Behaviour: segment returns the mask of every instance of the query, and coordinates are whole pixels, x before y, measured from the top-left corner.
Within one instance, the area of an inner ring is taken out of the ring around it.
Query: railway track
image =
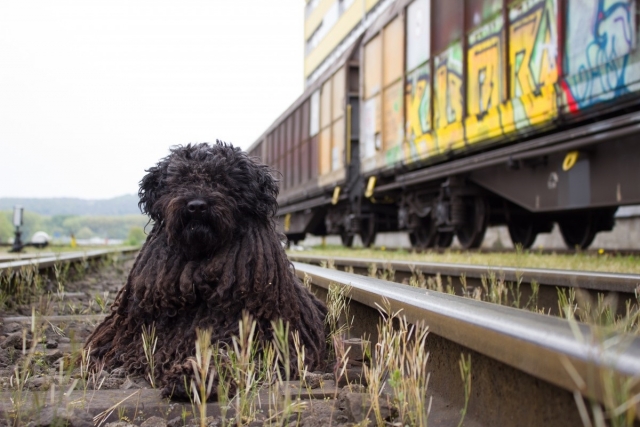
[[[464,385],[458,366],[461,354],[471,358],[471,393],[464,425],[468,427],[485,426],[583,426],[576,403],[576,396],[589,407],[591,401],[604,402],[611,398],[611,383],[626,384],[640,376],[640,340],[633,336],[603,343],[589,326],[513,308],[489,304],[470,299],[309,264],[321,261],[307,257],[305,263],[293,262],[299,278],[308,277],[315,292],[321,297],[327,295],[331,283],[349,290],[349,311],[354,321],[348,336],[356,343],[362,336],[376,343],[376,326],[381,318],[378,308],[386,300],[392,310],[399,310],[412,323],[426,321],[430,331],[427,339],[429,380],[428,395],[432,398],[429,425],[457,426],[464,403]],[[73,401],[98,423],[128,419],[138,425],[153,415],[175,423],[186,413],[193,417],[191,404],[171,402],[161,399],[158,392],[146,384],[123,382],[119,389],[94,390],[80,387],[67,394],[68,383],[53,390],[29,390],[25,406],[32,409],[51,400],[53,406],[66,407]],[[100,314],[66,315],[41,316],[38,321],[50,328],[57,327],[76,331],[77,343],[60,340],[58,347],[51,349],[39,343],[38,353],[51,358],[77,350],[83,338],[104,315]],[[328,380],[312,390],[303,390],[297,382],[286,383],[286,387],[308,403],[308,407],[327,407],[344,414],[344,409],[336,410],[344,383]],[[13,416],[15,391],[2,391],[0,395],[0,419]],[[599,289],[597,279],[581,276],[572,279],[565,276],[566,286],[578,283],[585,289]],[[11,315],[1,318],[2,325],[34,325],[32,316]],[[539,271],[524,269],[523,275],[552,283],[552,276],[539,275]],[[207,403],[207,415],[220,416],[224,410],[217,402]],[[61,260],[41,260],[37,267],[46,268]],[[360,374],[348,376],[352,382],[360,382],[364,376],[360,367]],[[391,265],[399,275],[403,267],[399,261]],[[357,269],[369,269],[368,260],[363,260]],[[640,393],[640,385],[636,382],[630,393]],[[616,290],[625,289],[626,282],[619,281]],[[260,394],[261,402],[268,402],[269,396]],[[66,300],[74,297],[73,292],[62,296]],[[450,277],[459,273],[451,266]],[[111,375],[104,378],[107,382],[115,380]],[[68,261],[84,259],[68,256]],[[4,269],[22,267],[0,265]],[[505,276],[517,272],[504,271]]]
[[[474,290],[482,288],[483,282],[495,280],[513,284],[520,283],[521,298],[526,301],[533,295],[533,284],[537,285],[537,297],[538,307],[554,314],[558,314],[558,289],[563,290],[578,289],[595,301],[599,294],[615,293],[617,300],[617,308],[621,313],[625,308],[627,301],[637,302],[637,293],[640,293],[640,275],[566,270],[506,267],[463,264],[390,260],[371,258],[358,258],[332,257],[298,254],[289,254],[289,258],[294,261],[318,265],[328,263],[341,270],[350,270],[361,275],[371,275],[371,269],[393,272],[394,280],[400,283],[409,283],[418,273],[432,278],[438,277],[445,287],[449,283],[456,295],[466,295],[473,294]]]
[[[531,253],[545,255],[581,255],[596,256],[631,257],[640,257],[640,249],[584,249],[552,248],[532,248],[524,250],[524,253]],[[402,247],[380,246],[369,248],[372,250],[378,250],[382,253],[387,252],[410,251],[415,253],[434,254],[459,253],[480,254],[510,254],[518,252],[516,248],[484,248],[486,247],[465,249],[459,247],[437,248],[430,248],[426,249]]]
[[[308,276],[318,294],[326,294],[331,283],[339,287],[349,286],[351,299],[350,308],[354,318],[353,335],[377,337],[376,327],[379,317],[378,306],[386,298],[392,310],[401,310],[410,322],[426,321],[431,331],[426,343],[430,353],[431,377],[428,390],[436,395],[438,408],[462,408],[464,393],[457,362],[461,353],[472,355],[473,390],[465,425],[504,426],[582,426],[574,394],[599,401],[610,399],[604,381],[611,379],[622,382],[640,377],[640,338],[628,336],[610,347],[598,341],[592,329],[587,325],[574,323],[558,318],[455,296],[294,261],[297,274],[301,278]],[[636,382],[633,392],[640,393],[640,385]],[[442,420],[444,425],[452,425],[451,421]]]
[[[55,254],[48,254],[42,257],[36,256],[29,256],[25,258],[19,257],[9,260],[3,260],[0,264],[0,274],[17,270],[26,267],[35,266],[40,270],[45,270],[53,267],[54,265],[62,263],[73,263],[97,259],[112,254],[122,254],[127,257],[133,257],[140,248],[130,248],[104,249],[99,250],[81,251]]]

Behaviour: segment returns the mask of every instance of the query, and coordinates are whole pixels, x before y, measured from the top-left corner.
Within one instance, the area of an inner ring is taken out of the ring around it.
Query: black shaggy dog
[[[214,145],[203,144],[179,146],[152,168],[140,183],[140,209],[151,217],[154,225],[136,260],[125,285],[118,294],[108,316],[88,338],[84,348],[89,348],[93,369],[123,367],[129,374],[148,374],[148,365],[144,353],[141,334],[144,328],[155,324],[158,339],[155,357],[155,379],[163,388],[163,395],[184,398],[192,371],[188,359],[195,354],[196,329],[211,329],[213,342],[230,343],[232,335],[237,335],[243,311],[248,312],[257,322],[257,335],[260,340],[272,339],[271,322],[280,319],[289,323],[292,331],[297,330],[305,347],[306,364],[312,369],[324,361],[326,307],[305,288],[296,277],[283,249],[280,234],[276,232],[273,217],[277,209],[278,186],[268,167],[255,161],[238,148],[219,141]]]

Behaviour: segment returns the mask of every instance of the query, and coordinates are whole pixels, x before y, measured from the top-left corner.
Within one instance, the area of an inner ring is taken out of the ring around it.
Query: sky
[[[147,0],[33,0],[0,2],[0,197],[76,197],[88,199],[103,199],[136,192],[144,171],[168,154],[171,145],[224,140],[247,149],[303,91],[303,48],[304,0],[207,0],[155,1]]]

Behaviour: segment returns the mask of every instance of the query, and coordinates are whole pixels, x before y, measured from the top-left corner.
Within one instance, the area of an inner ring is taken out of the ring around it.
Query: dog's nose
[[[207,204],[205,201],[198,199],[190,201],[187,205],[187,209],[191,216],[201,216],[205,212],[207,208]]]

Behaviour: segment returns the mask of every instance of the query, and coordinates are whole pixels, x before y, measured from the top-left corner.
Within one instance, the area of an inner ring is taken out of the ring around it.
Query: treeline
[[[130,194],[109,199],[89,200],[74,198],[0,198],[0,211],[13,210],[15,205],[20,205],[27,211],[49,216],[65,215],[94,216],[109,216],[134,215],[139,213],[138,204],[138,195]]]
[[[132,232],[138,235],[148,222],[148,217],[140,214],[111,216],[103,215],[98,216],[88,215],[43,215],[25,210],[23,220],[23,239],[28,242],[36,231],[44,231],[55,239],[68,237],[72,234],[79,239],[89,239],[95,237],[107,239],[129,239]],[[0,211],[0,242],[7,242],[14,234],[14,228],[12,224],[13,211],[9,210]]]

